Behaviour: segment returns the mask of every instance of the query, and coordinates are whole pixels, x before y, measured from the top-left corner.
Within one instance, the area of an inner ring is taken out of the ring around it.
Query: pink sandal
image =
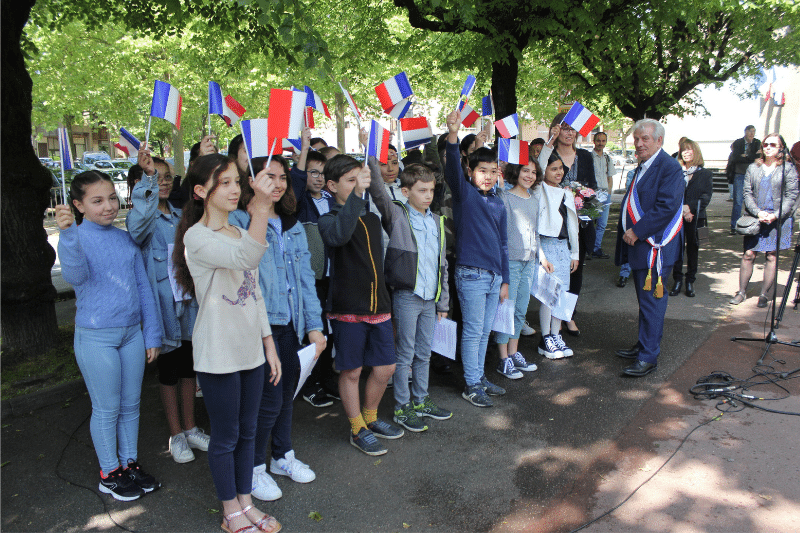
[[[263,517],[258,522],[254,523],[254,527],[264,533],[278,533],[282,529],[282,525],[273,517],[265,513]],[[247,516],[247,512],[254,508],[250,505],[244,508],[240,511]]]
[[[224,516],[221,528],[228,533],[258,533],[260,529],[256,526],[251,524],[251,525],[243,527],[235,531],[231,529],[230,524],[231,520],[241,515],[245,515],[247,509],[250,509],[249,505],[245,510],[238,511]]]

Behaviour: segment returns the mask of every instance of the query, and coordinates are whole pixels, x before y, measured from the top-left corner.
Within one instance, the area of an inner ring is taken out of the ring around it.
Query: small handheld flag
[[[178,90],[168,83],[156,79],[154,87],[153,99],[152,99],[150,116],[165,119],[174,125],[176,129],[180,129],[182,98]]]
[[[404,71],[387,80],[374,88],[383,109],[386,112],[402,100],[411,96],[413,92],[410,86],[407,76]]]
[[[471,74],[467,76],[467,77],[461,91],[459,99],[459,103],[463,101],[468,101],[469,97],[474,86],[476,82],[476,78]]]
[[[431,141],[432,131],[427,119],[424,117],[401,118],[399,122],[402,130],[402,137],[406,150],[422,145],[426,144]]]
[[[306,104],[307,107],[310,107],[317,111],[324,113],[327,118],[332,119],[327,106],[317,94],[308,86],[304,86],[305,91],[307,95]]]
[[[359,130],[360,128],[360,122],[363,117],[361,113],[353,99],[350,93],[342,85],[339,81],[340,90],[341,89],[349,105],[359,124]]]
[[[213,81],[208,81],[208,114],[210,115],[215,114],[222,115],[223,111],[222,102],[222,93],[220,85]]]
[[[269,136],[276,138],[296,138],[300,135],[303,125],[303,116],[306,104],[307,95],[302,91],[283,90],[277,89],[270,89],[270,96],[269,119]]]
[[[583,106],[583,105],[576,101],[565,116],[563,121],[571,126],[583,136],[586,137],[599,122],[599,118]]]
[[[61,170],[62,200],[65,205],[67,202],[67,197],[65,181],[65,171],[73,169],[73,159],[66,127],[62,127],[58,129],[58,134],[60,150]]]
[[[365,153],[366,157],[373,156],[377,158],[381,163],[386,164],[388,163],[388,149],[390,136],[390,132],[384,128],[376,121],[372,119],[370,129],[369,138]]]
[[[482,98],[482,109],[481,116],[493,116],[494,112],[492,99],[490,94]]]
[[[462,121],[462,125],[467,128],[473,125],[480,116],[473,108],[466,104],[463,104],[461,109]]]
[[[114,146],[126,154],[126,157],[132,157],[132,154],[137,153],[141,145],[140,141],[136,137],[131,134],[124,128],[120,128],[120,139]]]
[[[502,137],[507,139],[519,134],[519,122],[517,113],[515,113],[495,122],[495,126]]]
[[[499,138],[498,141],[498,154],[500,160],[513,164],[522,165],[527,165],[529,162],[529,147],[527,142],[516,139]]]
[[[413,105],[410,99],[406,98],[397,103],[393,108],[389,109],[386,113],[396,119],[400,119],[406,117]]]
[[[269,126],[268,119],[251,119],[249,120],[242,120],[240,123],[244,143],[248,157],[248,160],[252,178],[256,177],[252,166],[252,159],[258,157],[268,157],[270,161],[274,148],[279,142],[282,147],[282,138],[277,138],[269,137]]]

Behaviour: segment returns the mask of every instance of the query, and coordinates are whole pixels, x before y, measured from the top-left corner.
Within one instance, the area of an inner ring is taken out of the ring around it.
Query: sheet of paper
[[[552,316],[563,321],[570,321],[575,308],[578,297],[577,295],[567,292],[566,290],[562,289],[556,306],[552,308]]]
[[[498,305],[492,328],[493,331],[510,335],[514,335],[514,314],[515,302],[509,299],[504,300]]]
[[[441,320],[436,320],[433,335],[431,346],[431,350],[451,360],[455,360],[455,356],[457,343],[457,325],[455,321],[443,317]]]
[[[562,287],[562,282],[553,274],[548,273],[540,264],[538,269],[533,276],[531,286],[531,295],[547,306],[553,309],[557,304]]]
[[[169,282],[173,293],[174,301],[179,302],[189,300],[191,300],[191,296],[187,294],[181,286],[177,282],[175,278],[174,267],[172,259],[174,244],[170,243],[166,246],[168,247],[167,265]]]
[[[312,371],[316,363],[315,357],[316,351],[316,344],[312,343],[298,351],[298,355],[300,364],[300,373],[297,388],[294,395],[295,399]]]

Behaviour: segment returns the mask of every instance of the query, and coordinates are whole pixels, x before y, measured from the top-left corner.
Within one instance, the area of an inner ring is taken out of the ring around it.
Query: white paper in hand
[[[297,388],[293,397],[296,398],[299,392],[310,375],[316,363],[315,357],[316,353],[316,343],[312,343],[298,351],[298,355],[300,364],[300,373]]]
[[[184,291],[183,287],[178,284],[175,278],[174,265],[172,259],[174,244],[171,243],[167,245],[168,249],[167,264],[168,276],[175,303],[192,299],[192,297]]]
[[[556,306],[551,308],[552,310],[552,316],[563,321],[570,321],[575,308],[578,297],[577,295],[570,293],[562,289]]]
[[[562,287],[562,284],[558,277],[547,272],[543,266],[539,265],[538,269],[533,277],[531,287],[531,295],[548,307],[552,309],[556,307]]]
[[[514,318],[515,302],[509,299],[505,299],[498,305],[492,328],[493,331],[510,335],[514,335]]]
[[[441,320],[436,320],[433,335],[431,346],[431,350],[451,360],[455,360],[456,347],[457,341],[457,325],[455,321],[443,317]]]

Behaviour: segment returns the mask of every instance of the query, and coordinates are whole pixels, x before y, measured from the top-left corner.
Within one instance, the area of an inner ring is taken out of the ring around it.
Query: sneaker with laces
[[[498,396],[506,394],[506,390],[503,388],[489,382],[485,375],[482,375],[480,383],[487,395],[494,396]]]
[[[190,448],[192,448],[207,452],[210,440],[210,436],[201,429],[197,427],[193,428],[183,432],[183,433]]]
[[[413,408],[411,403],[409,402],[395,409],[393,418],[394,422],[413,432],[421,432],[427,430],[428,426],[420,419],[417,413]]]
[[[377,420],[371,423],[367,424],[367,428],[377,437],[388,439],[398,439],[404,435],[404,430],[396,427],[378,418]]]
[[[366,428],[361,428],[357,435],[350,433],[350,443],[364,453],[371,456],[376,456],[386,454],[388,450],[382,445],[378,441],[373,433]]]
[[[161,487],[161,483],[156,480],[153,476],[146,473],[136,461],[128,459],[127,467],[124,469],[124,473],[128,475],[132,481],[146,493],[156,490]]]
[[[558,347],[552,335],[542,335],[538,348],[538,353],[549,359],[560,359],[564,357],[563,352]]]
[[[187,439],[184,433],[178,433],[178,434],[170,437],[169,442],[169,451],[175,461],[176,462],[181,464],[193,461],[195,457],[189,446]]]
[[[322,387],[318,387],[316,391],[310,394],[303,394],[303,399],[314,407],[321,408],[328,407],[333,405],[333,399],[325,393]]]
[[[101,477],[98,489],[104,493],[109,494],[114,498],[121,501],[130,501],[138,499],[145,494],[144,490],[136,484],[124,470],[122,465],[105,476],[101,470]]]
[[[509,357],[503,359],[501,358],[498,366],[496,370],[498,373],[510,379],[519,379],[523,377],[522,372],[515,367],[513,360]]]
[[[553,337],[558,349],[562,352],[564,357],[570,357],[574,355],[573,350],[568,347],[565,343],[562,336],[559,334],[554,334]]]
[[[419,417],[429,417],[438,420],[447,420],[453,416],[452,412],[439,407],[427,396],[420,403],[414,402],[413,407]]]
[[[534,335],[535,333],[535,329],[529,325],[528,321],[524,321],[520,332],[521,335],[526,336]]]
[[[252,496],[263,501],[274,501],[282,497],[282,492],[274,480],[266,471],[266,464],[257,465],[253,470],[252,488],[251,492]]]
[[[493,403],[480,383],[473,385],[468,385],[462,395],[463,398],[477,407],[489,407],[493,406]]]
[[[289,450],[283,458],[277,459],[271,458],[270,465],[270,472],[277,475],[287,476],[294,481],[300,483],[308,483],[312,481],[317,477],[308,465],[303,463],[295,458],[294,450]]]
[[[528,363],[524,356],[520,352],[516,352],[509,357],[513,362],[514,365],[518,370],[528,372],[536,371],[538,367],[533,363]]]

